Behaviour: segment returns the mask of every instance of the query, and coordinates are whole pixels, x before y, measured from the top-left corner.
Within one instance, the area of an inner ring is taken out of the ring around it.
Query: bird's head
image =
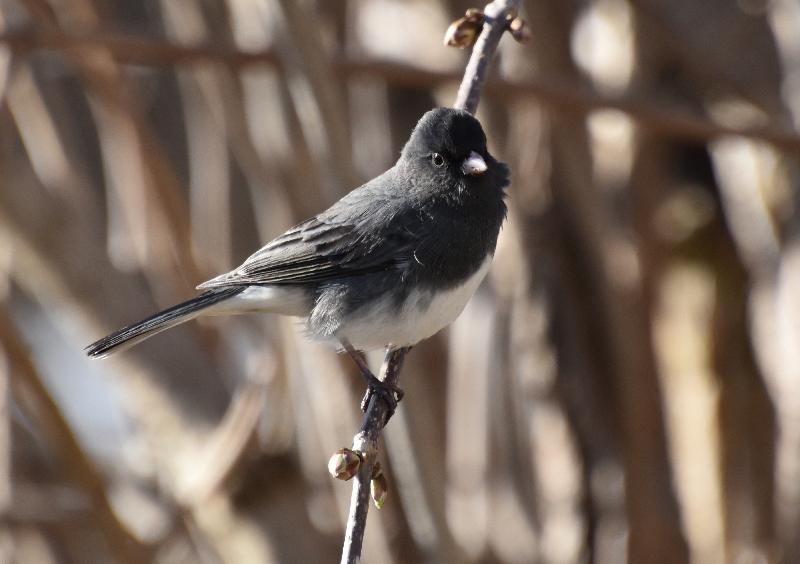
[[[506,165],[494,159],[487,149],[486,137],[479,121],[466,111],[449,108],[436,108],[425,113],[417,124],[401,154],[401,161],[414,170],[415,175],[428,180],[427,187],[434,186],[437,192],[442,191],[457,198],[470,193],[477,196],[502,196],[503,190],[508,184],[509,171]]]

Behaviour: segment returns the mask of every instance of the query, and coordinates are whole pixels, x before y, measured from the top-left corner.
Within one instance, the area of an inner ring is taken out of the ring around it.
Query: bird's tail
[[[85,351],[90,357],[100,358],[128,348],[160,332],[194,318],[207,308],[230,298],[243,291],[245,287],[235,287],[210,290],[194,298],[157,313],[143,320],[118,330],[86,347]]]

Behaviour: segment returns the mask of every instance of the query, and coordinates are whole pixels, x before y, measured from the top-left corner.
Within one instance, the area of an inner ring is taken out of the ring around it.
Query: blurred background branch
[[[593,89],[590,85],[569,83],[562,79],[544,80],[497,77],[485,87],[492,96],[501,99],[535,98],[552,110],[565,113],[586,114],[599,109],[618,110],[628,115],[644,128],[692,140],[708,140],[725,136],[738,136],[765,141],[779,148],[793,152],[800,151],[800,136],[791,127],[765,124],[755,116],[740,118],[731,125],[700,115],[692,115],[686,108],[657,106],[645,99],[620,94],[608,95]],[[160,38],[118,33],[71,34],[30,30],[20,30],[0,34],[0,41],[19,56],[29,56],[38,51],[62,50],[81,48],[105,48],[120,63],[136,65],[164,66],[217,62],[234,69],[266,64],[285,73],[285,66],[274,50],[246,51],[230,46],[208,45],[179,45]],[[385,59],[351,59],[347,57],[338,57],[328,63],[337,73],[349,77],[364,75],[378,77],[397,87],[433,88],[462,80],[460,72],[434,71]]]

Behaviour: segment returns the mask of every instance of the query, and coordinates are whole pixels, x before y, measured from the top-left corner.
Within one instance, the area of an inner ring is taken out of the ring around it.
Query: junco
[[[485,135],[478,120],[463,110],[440,108],[427,112],[418,122],[394,167],[349,193],[327,210],[295,226],[249,257],[239,268],[200,284],[201,295],[110,334],[87,347],[87,355],[99,358],[136,344],[150,336],[198,316],[263,311],[304,318],[306,333],[313,339],[331,342],[352,355],[372,390],[387,393],[356,351],[412,346],[450,324],[460,313],[488,271],[505,214],[504,189],[509,183],[509,168],[488,154]],[[393,389],[387,401],[398,400]]]

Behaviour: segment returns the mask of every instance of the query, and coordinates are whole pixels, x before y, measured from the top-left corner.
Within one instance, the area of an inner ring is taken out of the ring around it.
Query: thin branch
[[[483,12],[484,16],[483,29],[476,42],[466,68],[463,79],[460,85],[454,107],[466,110],[471,114],[475,114],[487,76],[489,67],[493,58],[501,37],[507,29],[507,16],[516,14],[519,2],[514,0],[496,0],[486,6]]]
[[[389,412],[387,403],[374,394],[370,400],[360,429],[353,439],[353,450],[361,454],[362,461],[354,481],[341,561],[342,564],[350,564],[358,562],[360,558],[370,499],[370,484],[374,467],[378,456],[378,442]],[[400,371],[408,348],[387,351],[380,375],[381,380],[392,386],[398,386]]]
[[[41,51],[59,51],[101,48],[108,51],[119,63],[152,66],[168,66],[204,62],[220,62],[236,68],[257,64],[279,67],[281,63],[278,54],[272,50],[248,51],[214,44],[194,45],[182,45],[163,38],[122,33],[95,32],[91,33],[75,33],[52,29],[32,28],[23,28],[5,32],[0,35],[0,42],[9,48],[17,55],[24,55]]]
[[[209,437],[201,453],[198,453],[197,471],[189,474],[190,478],[180,483],[180,488],[177,492],[177,496],[182,505],[193,507],[205,502],[229,480],[241,463],[257,431],[259,420],[265,409],[266,395],[266,385],[259,382],[246,381],[239,389],[233,399],[223,419]]]
[[[517,83],[498,77],[483,86],[487,94],[506,100],[534,98],[552,110],[566,114],[583,114],[602,109],[611,109],[623,112],[641,127],[678,138],[705,141],[723,136],[739,136],[769,143],[782,150],[800,153],[800,135],[792,129],[773,125],[736,127],[724,125],[682,109],[657,107],[654,103],[627,96],[607,96],[585,87],[566,82],[529,80]],[[6,45],[18,56],[49,50],[59,51],[102,47],[119,63],[154,66],[217,62],[236,68],[258,65],[265,65],[283,71],[283,66],[277,53],[271,50],[251,51],[216,45],[179,45],[163,39],[129,35],[100,33],[82,34],[24,29],[0,34],[0,44]],[[415,88],[431,88],[461,80],[461,73],[428,71],[410,65],[380,60],[356,60],[340,57],[330,61],[334,70],[345,75],[369,75],[381,77],[392,85]]]
[[[322,28],[315,10],[309,10],[294,0],[280,0],[281,13],[286,31],[285,41],[279,41],[284,70],[288,70],[300,80],[306,82],[317,107],[321,124],[316,122],[315,127],[321,127],[327,145],[325,149],[329,165],[338,178],[340,190],[359,185],[359,179],[353,165],[344,92],[340,75],[335,70],[318,34],[308,32]]]
[[[370,401],[360,431],[353,439],[353,450],[361,454],[362,462],[355,477],[342,555],[341,564],[353,564],[359,562],[368,513],[370,493],[370,483],[378,454],[378,442],[388,415],[388,405],[374,394]],[[517,12],[518,2],[514,0],[496,0],[484,8],[485,19],[482,31],[475,44],[462,81],[454,106],[475,113],[488,72],[488,68],[496,50],[501,36],[506,29],[506,17]],[[403,360],[409,349],[388,350],[381,370],[381,379],[392,387],[397,387]]]

